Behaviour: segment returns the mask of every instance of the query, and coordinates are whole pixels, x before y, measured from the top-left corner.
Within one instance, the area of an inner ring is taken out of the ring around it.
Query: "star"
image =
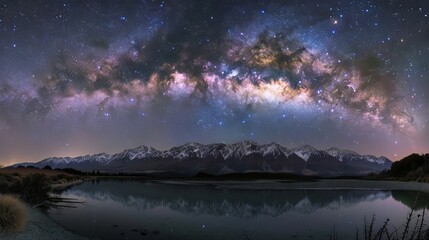
[[[147,144],[154,147],[167,148],[187,142],[230,142],[249,138],[262,142],[276,141],[286,146],[299,142],[324,147],[334,146],[394,158],[413,152],[425,152],[429,140],[428,111],[429,71],[426,67],[429,51],[425,36],[428,25],[426,7],[418,1],[409,3],[406,8],[392,4],[387,7],[381,2],[345,1],[309,3],[283,1],[248,4],[238,1],[180,1],[174,2],[154,1],[140,1],[131,7],[126,1],[104,6],[91,2],[76,2],[58,3],[49,0],[42,4],[23,5],[16,8],[0,5],[3,13],[0,20],[1,41],[0,72],[0,142],[5,143],[0,149],[0,156],[6,156],[3,161],[12,161],[10,156],[18,156],[33,161],[56,153],[51,143],[71,143],[64,155],[75,154],[92,149],[101,151],[128,148],[125,143],[135,145]],[[8,141],[9,133],[26,150],[22,151]],[[36,132],[42,141],[35,143],[29,140]],[[83,138],[91,134],[100,141],[95,142]]]

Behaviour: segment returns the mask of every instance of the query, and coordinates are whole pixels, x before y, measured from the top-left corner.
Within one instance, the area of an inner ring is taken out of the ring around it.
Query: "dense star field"
[[[73,156],[101,152],[117,152],[123,149],[143,145],[164,149],[189,142],[213,143],[252,140],[262,143],[275,141],[289,147],[310,143],[318,148],[339,147],[369,154],[384,155],[395,160],[411,153],[429,152],[429,1],[419,1],[176,1],[1,1],[0,6],[0,165],[24,161],[37,161],[50,156]]]

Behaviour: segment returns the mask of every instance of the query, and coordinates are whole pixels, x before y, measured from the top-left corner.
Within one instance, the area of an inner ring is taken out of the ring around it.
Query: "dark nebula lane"
[[[262,143],[275,141],[289,147],[308,143],[319,148],[335,146],[369,154],[384,155],[395,160],[411,153],[429,152],[429,67],[429,2],[425,1],[126,1],[14,1],[2,0],[0,6],[0,164],[6,165],[24,161],[36,161],[49,156],[72,156],[102,152],[112,153],[142,144],[162,149],[190,142],[213,143],[252,140]]]

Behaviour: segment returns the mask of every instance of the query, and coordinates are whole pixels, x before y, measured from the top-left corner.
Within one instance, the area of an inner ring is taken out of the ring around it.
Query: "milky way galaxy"
[[[23,161],[36,161],[49,156],[72,156],[101,152],[113,153],[127,148],[143,145],[164,149],[189,142],[213,143],[218,142],[230,143],[245,140],[253,140],[259,143],[276,142],[289,147],[310,143],[319,148],[338,147],[398,159],[412,152],[429,152],[429,86],[427,61],[429,57],[429,4],[424,1],[348,1],[43,1],[0,1],[0,163],[7,164]]]

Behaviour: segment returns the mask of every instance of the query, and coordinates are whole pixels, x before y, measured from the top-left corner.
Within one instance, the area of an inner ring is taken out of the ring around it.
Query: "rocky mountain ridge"
[[[189,143],[163,151],[145,146],[130,149],[111,155],[103,153],[72,158],[68,157],[53,157],[34,163],[21,163],[13,166],[31,166],[41,168],[48,166],[55,168],[72,168],[83,171],[123,172],[138,173],[169,172],[190,175],[202,172],[215,175],[231,173],[257,172],[290,173],[304,175],[336,176],[347,175],[361,175],[379,172],[390,168],[392,163],[388,158],[369,155],[361,155],[353,151],[334,148],[319,150],[309,145],[305,145],[289,149],[275,142],[261,145],[251,141],[245,141],[232,144],[211,144]]]

